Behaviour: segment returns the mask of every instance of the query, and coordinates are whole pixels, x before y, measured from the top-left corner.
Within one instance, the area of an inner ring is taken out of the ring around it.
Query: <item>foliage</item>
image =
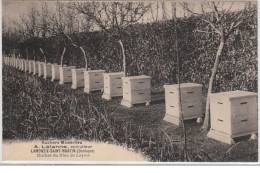
[[[139,75],[143,74],[152,76],[152,83],[155,88],[160,87],[166,83],[176,83],[176,51],[174,45],[174,21],[170,20],[168,21],[131,25],[126,27],[122,30],[124,37],[124,42],[126,49],[128,75]],[[227,42],[227,45],[220,60],[220,67],[217,73],[214,85],[213,92],[243,89],[256,92],[257,90],[257,40],[256,21],[257,15],[247,20],[230,38]],[[203,84],[205,91],[208,86],[208,82],[213,64],[215,55],[219,41],[214,33],[205,34],[196,31],[197,28],[207,27],[207,24],[201,22],[199,17],[192,16],[178,20],[178,32],[179,52],[181,68],[181,78],[182,82],[194,82]],[[83,46],[88,55],[91,69],[103,69],[109,72],[121,71],[122,67],[122,61],[120,47],[117,41],[119,36],[115,29],[113,29],[85,33],[73,34],[71,36],[75,42]],[[63,46],[53,37],[43,40],[47,54],[48,61],[52,63],[58,63]],[[68,65],[75,65],[79,67],[84,67],[84,60],[81,52],[73,47],[68,46],[68,50],[65,55],[64,59],[64,63]],[[23,53],[25,57],[25,45],[30,44],[37,47],[36,40],[31,40],[20,45],[20,49]],[[38,51],[38,59],[44,59]]]

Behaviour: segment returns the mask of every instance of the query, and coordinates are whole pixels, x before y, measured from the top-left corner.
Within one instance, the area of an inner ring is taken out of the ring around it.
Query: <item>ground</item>
[[[31,117],[37,117],[40,111],[45,111],[43,118],[37,122],[37,133],[34,133],[20,138],[23,139],[30,139],[34,134],[36,139],[49,137],[53,137],[50,131],[43,131],[51,127],[53,132],[58,129],[59,134],[55,133],[56,137],[65,137],[74,136],[86,139],[88,136],[91,140],[93,137],[103,140],[112,139],[120,145],[126,145],[136,150],[140,150],[150,157],[154,161],[201,161],[224,162],[258,162],[258,141],[249,141],[249,136],[237,139],[235,145],[230,145],[207,138],[207,131],[200,131],[201,125],[194,120],[185,121],[185,125],[187,144],[187,152],[189,157],[185,159],[182,155],[183,143],[183,128],[167,122],[163,120],[165,112],[164,92],[163,88],[152,91],[152,101],[150,106],[145,106],[145,104],[136,105],[132,108],[127,108],[120,105],[122,97],[117,97],[108,101],[101,99],[102,93],[99,91],[88,94],[84,93],[82,88],[76,90],[72,89],[70,84],[60,85],[56,82],[51,82],[50,79],[45,80],[41,78],[17,70],[10,67],[3,69],[3,102],[8,102],[8,104],[3,104],[3,119],[4,137],[10,138],[10,134],[16,134],[16,139],[20,127],[17,118],[9,118],[14,114],[20,111],[18,107],[24,100],[11,99],[16,96],[6,92],[12,92],[13,82],[20,86],[18,93],[22,90],[26,90],[28,86],[24,81],[31,81],[30,85],[38,86],[37,92],[43,93],[40,97],[45,96],[48,101],[44,102],[44,98],[40,98],[43,104],[38,107],[33,105],[35,111],[39,112],[30,112],[28,119],[34,123]],[[78,113],[76,117],[80,118],[80,113],[76,112],[84,108],[88,107],[87,101],[100,111],[101,121],[107,121],[106,117],[107,115],[115,122],[112,124],[105,125],[101,122],[96,123],[94,129],[102,128],[98,132],[103,138],[98,135],[92,135],[93,127],[86,122],[91,118],[86,117],[82,117],[84,133],[77,135],[78,131],[70,132],[78,128],[77,124],[71,124],[67,125],[65,121],[75,121],[70,116]],[[61,105],[62,116],[66,118],[61,122],[67,127],[71,128],[69,132],[65,131],[60,132],[63,127],[57,127],[63,124],[54,125],[53,123],[48,124],[50,118],[54,118],[57,112],[49,112],[54,115],[50,116],[45,112],[56,109],[52,108],[48,108],[47,102],[54,106]],[[26,91],[22,91],[22,96],[26,97],[34,93],[33,89]],[[75,97],[77,108],[73,109],[74,102],[65,103],[73,97]],[[26,110],[31,106],[26,105],[22,111],[25,117],[29,114]],[[38,99],[31,104],[41,104]],[[38,98],[39,96],[32,96],[30,100]],[[10,104],[17,104],[17,107],[13,106],[11,108]],[[31,130],[36,125],[30,125]],[[106,137],[113,132],[112,137]],[[23,121],[22,125],[27,125]]]

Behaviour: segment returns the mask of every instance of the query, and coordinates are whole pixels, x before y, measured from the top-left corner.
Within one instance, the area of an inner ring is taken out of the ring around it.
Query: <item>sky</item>
[[[13,1],[6,2],[6,0],[3,0],[2,5],[2,19],[4,23],[11,25],[13,20],[19,20],[20,16],[27,15],[28,12],[32,6],[34,6],[40,10],[41,10],[41,2],[21,1]],[[234,2],[232,6],[231,11],[243,9],[245,2]],[[168,19],[172,17],[171,9],[172,11],[171,1],[166,1],[165,3],[166,11],[168,15]],[[192,4],[193,8],[189,8],[195,12],[200,13],[201,10],[199,2],[193,2]],[[181,5],[180,7],[177,2],[177,17],[182,17],[184,12]],[[152,20],[152,16],[151,14],[147,14],[144,18],[145,22],[153,21]],[[47,4],[50,9],[54,7],[55,3],[56,2],[50,1],[48,1]],[[231,2],[226,2],[224,8],[229,8],[231,4]],[[158,19],[160,20],[162,17],[162,10],[159,11]],[[157,3],[156,1],[153,6],[153,8],[156,9]],[[158,5],[161,5],[160,1]],[[155,14],[155,10],[154,11]]]

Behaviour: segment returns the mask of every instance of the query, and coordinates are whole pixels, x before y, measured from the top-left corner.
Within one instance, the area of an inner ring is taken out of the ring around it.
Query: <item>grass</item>
[[[72,90],[70,85],[59,85],[58,82],[51,82],[49,79],[45,80],[31,74],[25,73],[11,67],[3,66],[3,139],[19,140],[68,139],[74,138],[87,140],[107,142],[127,147],[143,153],[152,161],[169,161],[173,162],[184,161],[257,161],[258,153],[258,145],[257,141],[248,141],[242,142],[230,149],[229,145],[207,138],[205,132],[200,131],[200,125],[192,121],[186,122],[186,128],[188,139],[187,144],[188,148],[187,150],[188,156],[184,157],[183,153],[182,132],[182,127],[176,126],[162,120],[165,113],[165,104],[163,100],[158,99],[149,106],[139,105],[131,109],[120,106],[121,97],[106,101],[101,99],[102,92],[94,92],[90,94],[83,93],[83,89]],[[153,98],[158,97],[162,97],[163,92],[157,92],[153,91]]]

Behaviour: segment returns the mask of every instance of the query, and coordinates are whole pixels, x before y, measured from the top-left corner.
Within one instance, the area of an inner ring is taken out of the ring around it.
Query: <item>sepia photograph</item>
[[[258,147],[258,27],[258,2],[249,0],[241,1],[195,1],[170,0],[166,1],[90,1],[86,0],[72,1],[48,1],[38,0],[32,1],[2,0],[2,80],[2,125],[2,164],[20,163],[41,164],[125,164],[164,165],[204,163],[205,164],[227,163],[232,164],[259,164]]]

